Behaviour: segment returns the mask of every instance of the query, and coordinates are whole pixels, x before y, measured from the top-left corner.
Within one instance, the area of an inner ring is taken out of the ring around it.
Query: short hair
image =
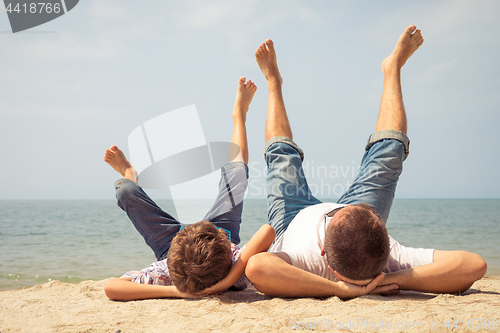
[[[218,229],[211,223],[207,221],[201,221],[181,229],[177,234],[172,241],[167,258],[167,264],[170,276],[178,290],[182,292],[198,292],[215,284],[223,279],[229,273],[232,263],[232,256],[231,243],[226,232],[222,229]]]
[[[373,207],[366,204],[357,204],[351,206],[349,210],[340,217],[341,220],[337,223],[328,227],[326,232],[324,245],[328,264],[341,275],[353,280],[363,280],[372,279],[382,272],[387,263],[390,251],[389,238],[385,224],[378,213]]]

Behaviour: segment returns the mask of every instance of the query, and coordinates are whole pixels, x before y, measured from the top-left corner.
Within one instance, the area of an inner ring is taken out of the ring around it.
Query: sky
[[[5,9],[0,10],[0,200],[114,199],[113,183],[120,176],[101,159],[106,148],[115,144],[128,155],[128,137],[133,130],[150,119],[186,106],[195,104],[207,142],[230,141],[232,129],[232,113],[238,77],[244,76],[255,82],[258,88],[247,117],[250,179],[248,198],[265,198],[264,128],[267,103],[266,82],[255,61],[254,50],[267,38],[274,39],[280,70],[284,79],[283,94],[295,140],[305,153],[305,169],[314,194],[322,198],[338,198],[354,179],[369,135],[374,131],[381,97],[383,80],[380,64],[391,52],[399,36],[409,24],[414,24],[422,30],[425,42],[402,69],[403,95],[408,117],[410,152],[397,188],[396,198],[500,198],[498,127],[500,123],[500,78],[498,24],[500,2],[493,0],[416,1],[258,1],[173,1],[81,0],[73,10],[52,21],[24,32],[12,33]],[[168,189],[148,191],[153,198],[169,197]]]

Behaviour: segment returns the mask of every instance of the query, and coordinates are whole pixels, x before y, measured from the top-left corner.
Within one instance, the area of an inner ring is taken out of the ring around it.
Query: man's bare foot
[[[104,161],[110,165],[115,170],[119,173],[125,178],[129,179],[137,183],[137,173],[135,169],[126,158],[124,154],[117,146],[113,145],[108,149],[106,149],[104,157]]]
[[[389,69],[393,69],[400,70],[402,67],[415,51],[423,44],[424,40],[422,35],[420,29],[416,29],[416,25],[411,25],[406,28],[404,33],[400,36],[395,48],[391,54],[383,61],[381,66],[384,73]]]
[[[283,80],[280,74],[277,64],[276,53],[274,47],[273,41],[270,39],[268,39],[258,47],[255,53],[256,60],[262,72],[268,81],[273,80],[277,80],[281,85]]]
[[[246,81],[246,77],[241,77],[238,82],[238,86],[237,90],[235,103],[233,111],[233,117],[237,116],[241,116],[246,121],[246,113],[248,112],[250,104],[257,89],[255,83],[250,80]]]

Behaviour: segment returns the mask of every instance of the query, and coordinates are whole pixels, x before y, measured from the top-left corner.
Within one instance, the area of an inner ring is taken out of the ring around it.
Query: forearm
[[[105,293],[110,299],[123,301],[158,298],[175,297],[182,297],[175,286],[167,286],[143,284],[133,282],[128,278],[121,278],[119,279],[113,279],[107,282],[105,289]]]
[[[245,246],[245,248],[236,262],[232,265],[231,270],[227,277],[222,281],[226,280],[226,284],[229,288],[232,285],[244,274],[246,266],[250,257],[258,253],[264,252],[268,250],[274,240],[276,235],[275,231],[271,226],[266,224],[259,229]]]
[[[378,284],[381,285],[396,283],[401,290],[411,290],[440,293],[455,293],[467,290],[474,282],[483,277],[486,271],[486,264],[480,256],[472,253],[460,251],[447,252],[441,251],[436,251],[439,258],[436,261],[436,255],[433,263],[416,267],[385,275],[384,279]]]
[[[268,250],[275,238],[276,234],[275,230],[269,224],[265,224],[254,234],[250,240],[245,246],[244,250],[240,256],[241,261],[246,265],[250,257],[258,253],[264,252]]]
[[[258,290],[268,295],[286,297],[328,297],[336,295],[339,296],[342,294],[336,283],[321,277],[302,270],[288,264],[272,253],[262,253],[252,257],[249,261],[246,270],[246,275]]]

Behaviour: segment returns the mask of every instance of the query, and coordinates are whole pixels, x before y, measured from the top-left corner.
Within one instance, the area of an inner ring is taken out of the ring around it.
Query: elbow
[[[466,263],[465,267],[467,267],[466,271],[466,275],[470,277],[470,279],[474,282],[482,278],[486,273],[487,269],[487,265],[484,259],[480,256],[476,254],[467,252],[464,255],[464,262]]]
[[[245,274],[249,280],[253,282],[255,278],[258,274],[258,262],[256,262],[256,258],[258,257],[258,254],[254,255],[255,256],[250,257],[245,268]]]
[[[112,281],[114,280],[109,280],[106,284],[104,288],[104,291],[107,297],[111,299],[114,299],[114,289],[112,285]]]
[[[472,256],[473,268],[472,272],[476,279],[475,281],[476,281],[482,278],[486,274],[487,270],[487,264],[484,259],[480,256],[476,254],[471,254]]]
[[[486,273],[487,269],[487,264],[483,258],[477,254],[466,252],[464,255],[464,261],[466,269],[463,276],[467,276],[467,280],[464,287],[459,289],[461,293],[467,290],[477,281],[484,277]]]
[[[267,234],[269,235],[269,237],[273,239],[273,242],[276,236],[276,232],[275,230],[271,225],[267,224],[265,226]]]
[[[267,237],[266,238],[267,242],[265,251],[266,251],[270,248],[276,237],[276,233],[275,229],[271,226],[270,225],[266,225],[266,233]]]
[[[245,274],[249,280],[253,283],[256,288],[259,289],[258,287],[263,279],[263,277],[265,274],[266,270],[265,266],[265,262],[263,256],[264,252],[253,256],[249,258],[248,262],[245,269]]]
[[[117,279],[110,279],[106,284],[104,288],[104,291],[106,295],[109,299],[116,300],[121,300],[120,297],[120,291],[118,287],[117,289]]]

